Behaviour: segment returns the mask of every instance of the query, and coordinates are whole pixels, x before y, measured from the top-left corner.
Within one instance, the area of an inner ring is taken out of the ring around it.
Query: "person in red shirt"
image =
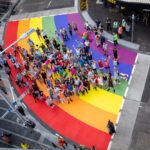
[[[98,65],[101,71],[104,69],[104,66],[102,61],[100,59],[98,62]]]
[[[58,54],[57,58],[58,60],[62,60],[62,58],[61,54]]]
[[[107,72],[108,71],[110,70],[110,66],[109,61],[108,59],[104,59],[104,66]]]
[[[61,137],[58,137],[58,142],[59,146],[65,149],[65,146],[67,146],[67,144],[65,140]]]

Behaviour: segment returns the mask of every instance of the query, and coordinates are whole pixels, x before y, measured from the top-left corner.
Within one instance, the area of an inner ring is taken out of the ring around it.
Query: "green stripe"
[[[47,36],[51,38],[55,36],[56,27],[55,24],[54,20],[54,16],[46,16],[48,17],[43,17],[42,20],[43,30],[46,32]]]
[[[129,81],[121,80],[120,84],[114,87],[115,89],[115,93],[113,94],[121,95],[119,96],[124,96],[126,88],[127,88],[128,82]],[[109,92],[113,93],[113,88],[112,90],[111,88]]]

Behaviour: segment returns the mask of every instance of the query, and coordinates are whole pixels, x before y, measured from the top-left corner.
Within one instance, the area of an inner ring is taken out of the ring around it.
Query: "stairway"
[[[11,134],[11,143],[9,144],[5,143],[1,138],[0,141],[0,148],[19,148],[21,143],[26,143],[31,146],[30,147],[30,148],[35,149],[41,149],[43,148],[45,150],[51,150],[55,149],[51,146],[52,145],[46,144],[39,142],[40,136],[41,138],[41,133],[33,130],[24,126],[21,121],[18,124],[18,121],[16,113],[12,112],[9,112],[6,116],[2,117],[6,112],[9,107],[8,106],[5,102],[4,100],[0,99],[0,131],[3,131],[5,133]]]

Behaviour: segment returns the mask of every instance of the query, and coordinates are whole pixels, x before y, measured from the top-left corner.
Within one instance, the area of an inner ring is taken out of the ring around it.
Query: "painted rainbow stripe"
[[[24,99],[25,104],[37,115],[39,119],[43,121],[47,126],[53,129],[64,136],[79,144],[83,144],[89,147],[95,146],[97,150],[106,150],[110,141],[111,136],[108,133],[106,126],[109,119],[115,123],[122,103],[124,93],[128,83],[124,81],[123,83],[116,88],[116,94],[99,89],[96,91],[92,90],[85,96],[73,97],[74,103],[67,105],[59,104],[54,110],[50,109],[46,104],[41,102],[35,103],[33,98],[31,95],[27,95]],[[6,47],[18,38],[25,32],[30,28],[37,28],[44,29],[47,33],[49,37],[53,36],[55,31],[60,29],[61,26],[67,28],[67,24],[76,21],[79,29],[79,33],[81,34],[85,31],[84,27],[84,23],[77,12],[73,14],[63,15],[42,17],[16,21],[9,22],[7,25],[4,39]],[[124,48],[120,47],[119,50],[120,60],[119,71],[127,74],[130,76],[134,64],[136,53]],[[93,40],[91,46],[91,50],[93,54],[93,58],[96,60],[103,58],[103,51],[97,48]],[[72,49],[72,46],[75,42],[75,40],[81,40],[81,35],[75,35],[65,44]],[[26,49],[30,49],[27,43],[27,39],[24,40],[19,42],[18,41],[18,45]],[[29,37],[37,44],[40,42],[35,32]],[[45,95],[48,95],[45,84],[38,83],[41,90],[43,90]],[[19,89],[15,82],[12,82],[20,95],[24,91],[23,89]],[[14,77],[16,73],[14,68],[15,67],[11,66]],[[18,61],[22,62],[21,57],[18,57]],[[109,43],[109,47],[111,48],[113,44]],[[112,60],[110,60],[111,66],[112,68]],[[95,38],[93,34],[91,38]],[[112,59],[112,53],[110,53],[111,57]],[[9,62],[10,65],[12,64]]]

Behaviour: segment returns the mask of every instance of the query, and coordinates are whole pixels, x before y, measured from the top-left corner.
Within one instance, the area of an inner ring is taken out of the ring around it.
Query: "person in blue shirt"
[[[85,62],[85,60],[81,57],[80,56],[79,62],[82,68],[84,66]]]
[[[69,82],[68,81],[67,88],[73,95],[73,85]]]
[[[47,79],[46,78],[46,83],[48,88],[52,87],[51,86],[51,81]]]

